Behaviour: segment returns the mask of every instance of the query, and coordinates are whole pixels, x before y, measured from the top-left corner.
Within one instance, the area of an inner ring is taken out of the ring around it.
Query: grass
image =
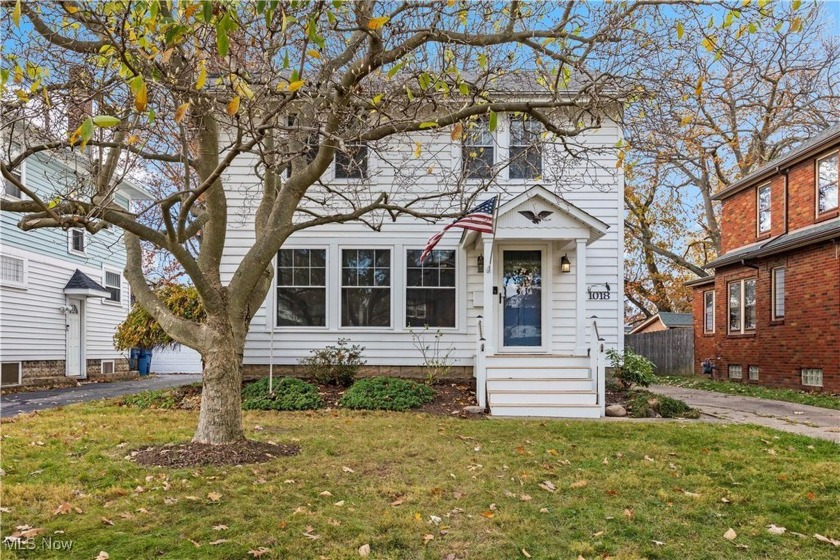
[[[339,411],[289,412],[244,411],[247,434],[251,439],[300,444],[301,455],[243,467],[172,469],[140,467],[125,458],[133,448],[190,439],[198,417],[195,411],[134,409],[96,403],[49,411],[3,424],[3,537],[22,524],[45,529],[41,536],[74,541],[72,552],[2,550],[2,558],[94,558],[103,550],[112,558],[249,559],[249,550],[268,549],[261,558],[359,558],[359,546],[370,544],[372,558],[407,559],[475,558],[490,559],[545,558],[683,559],[688,558],[837,558],[837,549],[812,537],[814,533],[840,538],[840,454],[835,444],[756,427],[690,422],[470,420],[413,413]],[[787,527],[787,535],[768,534],[769,524]],[[738,534],[732,542],[722,537],[730,527]],[[67,514],[55,513],[64,502],[72,507]],[[544,481],[550,481],[557,491],[546,491]]]
[[[824,393],[815,392],[811,393],[792,389],[774,388],[738,382],[711,379],[697,376],[656,376],[655,383],[745,396],[789,402],[826,408],[840,410],[840,396]]]

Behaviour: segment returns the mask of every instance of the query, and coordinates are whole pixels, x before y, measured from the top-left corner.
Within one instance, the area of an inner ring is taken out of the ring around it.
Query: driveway
[[[134,380],[105,383],[89,383],[76,387],[17,393],[13,394],[0,396],[0,416],[9,417],[22,413],[59,407],[72,404],[100,399],[110,398],[152,390],[176,387],[201,381],[201,374],[172,374],[168,375],[155,375]]]
[[[780,401],[733,395],[701,390],[662,385],[651,385],[648,390],[685,401],[690,406],[698,409],[704,414],[726,421],[735,423],[760,425],[792,433],[810,436],[840,443],[840,410],[836,410]]]

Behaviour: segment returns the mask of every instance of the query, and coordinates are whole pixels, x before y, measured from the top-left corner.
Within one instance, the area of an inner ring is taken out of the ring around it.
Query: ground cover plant
[[[243,411],[247,436],[254,441],[299,446],[299,454],[258,464],[233,467],[156,468],[136,464],[132,450],[190,439],[198,411],[133,409],[99,403],[73,406],[24,417],[3,425],[3,538],[28,526],[37,536],[73,541],[73,551],[3,550],[3,558],[96,558],[102,550],[112,558],[228,559],[233,558],[359,558],[369,545],[371,558],[493,559],[544,558],[684,559],[689,558],[836,558],[838,548],[813,536],[837,539],[840,533],[840,466],[836,444],[756,427],[697,422],[598,422],[527,420],[468,421],[449,416],[344,410],[289,412]]]
[[[684,401],[663,395],[654,394],[647,391],[631,391],[627,396],[630,416],[638,418],[654,417],[696,419],[700,417],[700,412],[697,410],[688,406]]]
[[[697,376],[656,376],[655,383],[752,397],[777,400],[840,410],[840,395],[827,393],[799,391],[793,389],[775,388],[730,381],[718,380]]]
[[[386,377],[373,377],[357,380],[339,401],[342,407],[353,409],[403,411],[419,407],[434,400],[435,391],[427,386],[405,379]]]
[[[316,386],[299,379],[290,377],[285,377],[274,380],[271,393],[269,389],[269,379],[262,379],[246,385],[242,392],[242,408],[248,410],[275,410],[282,411],[309,410],[323,407],[324,403],[319,394]]]

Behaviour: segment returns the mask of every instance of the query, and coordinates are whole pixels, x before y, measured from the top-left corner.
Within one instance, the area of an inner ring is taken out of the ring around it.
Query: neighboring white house
[[[483,177],[465,180],[466,189],[488,188],[475,201],[500,196],[494,236],[451,229],[425,264],[418,261],[427,239],[451,220],[435,224],[416,219],[381,220],[378,232],[358,223],[324,225],[299,232],[287,241],[276,260],[275,287],[253,318],[244,356],[246,374],[265,375],[272,360],[276,371],[294,373],[292,366],[311,352],[344,338],[364,347],[368,373],[415,375],[424,362],[411,337],[426,325],[443,333],[443,347],[451,352],[455,371],[476,377],[478,400],[498,415],[600,417],[604,409],[603,350],[623,347],[623,181],[616,148],[622,138],[618,124],[605,116],[599,126],[574,140],[585,147],[585,157],[574,159],[559,145],[546,141],[529,152],[519,145],[523,136],[540,137],[532,123],[500,114],[497,127],[458,137],[449,127],[392,138],[362,151],[357,173],[335,164],[321,181],[352,193],[369,184],[371,192],[398,192],[391,199],[421,192],[433,193],[463,171],[463,154],[481,153],[478,159],[493,166]],[[240,157],[226,178],[230,204],[239,218],[230,221],[222,272],[228,280],[253,240],[253,211],[262,186],[251,161]],[[517,153],[517,164],[509,165]]]
[[[128,371],[126,356],[114,348],[113,337],[116,327],[126,316],[130,305],[128,285],[123,276],[126,257],[119,229],[105,229],[94,235],[80,229],[43,229],[24,232],[16,226],[20,216],[13,213],[3,213],[0,222],[0,353],[3,387],[50,385],[91,377],[122,375]],[[21,182],[47,200],[52,200],[54,193],[65,192],[68,181],[75,181],[74,169],[54,156],[35,155],[28,158],[20,169]],[[131,199],[150,198],[142,189],[123,183],[115,200],[127,208]],[[7,181],[1,181],[3,198],[17,199],[24,195]]]
[[[186,346],[180,345],[173,348],[161,349],[154,350],[151,362],[151,373],[164,374],[197,373],[203,372],[201,355],[195,350]]]

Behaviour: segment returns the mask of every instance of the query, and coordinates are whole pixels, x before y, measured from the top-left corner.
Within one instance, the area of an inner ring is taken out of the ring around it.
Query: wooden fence
[[[625,347],[632,348],[636,353],[646,357],[656,365],[655,373],[659,375],[693,375],[694,337],[693,328],[679,328],[654,332],[625,335]]]

